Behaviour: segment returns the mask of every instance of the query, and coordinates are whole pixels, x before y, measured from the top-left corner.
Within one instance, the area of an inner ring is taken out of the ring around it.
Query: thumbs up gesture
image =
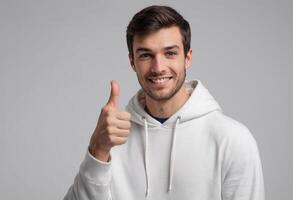
[[[121,111],[118,108],[118,102],[120,90],[119,85],[117,81],[111,81],[111,91],[109,99],[106,105],[102,109],[99,117],[98,122],[90,141],[89,150],[92,155],[99,160],[104,161],[108,161],[110,156],[110,151],[113,146],[120,145],[126,143],[129,132],[131,125],[130,120],[131,116],[129,112]]]

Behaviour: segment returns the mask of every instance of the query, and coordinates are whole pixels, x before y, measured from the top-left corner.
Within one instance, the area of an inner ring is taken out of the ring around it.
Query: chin
[[[144,90],[147,95],[152,99],[156,101],[166,101],[171,99],[176,93],[177,92],[170,91],[166,92],[160,91],[162,92],[153,92]]]

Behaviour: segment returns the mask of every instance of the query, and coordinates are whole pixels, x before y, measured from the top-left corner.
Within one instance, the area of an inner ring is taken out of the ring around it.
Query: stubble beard
[[[153,92],[146,87],[145,87],[141,80],[137,75],[138,80],[144,92],[152,99],[156,101],[162,102],[170,100],[174,95],[178,93],[178,92],[182,87],[185,81],[186,75],[186,69],[184,69],[183,74],[184,75],[179,74],[179,78],[174,88],[172,88],[170,92],[167,94],[163,96],[159,96],[152,93]],[[176,78],[174,75],[173,78]],[[145,79],[146,81],[146,78]]]

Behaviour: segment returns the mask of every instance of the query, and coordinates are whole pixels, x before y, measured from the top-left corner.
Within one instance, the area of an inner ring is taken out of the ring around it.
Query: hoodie
[[[181,199],[188,200],[264,200],[264,189],[262,169],[258,148],[255,140],[247,127],[235,120],[224,115],[220,106],[199,80],[185,81],[190,97],[181,108],[162,124],[144,111],[145,101],[144,93],[141,89],[132,97],[126,108],[131,114],[131,130],[126,144],[114,147],[111,151],[111,161],[105,162],[95,159],[88,151],[73,184],[69,189],[64,200],[85,200],[89,199],[104,200],[138,200],[142,199],[163,200],[177,200]]]

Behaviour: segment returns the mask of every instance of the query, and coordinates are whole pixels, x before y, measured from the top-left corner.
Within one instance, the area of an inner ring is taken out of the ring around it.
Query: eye
[[[173,57],[177,55],[177,52],[175,51],[168,51],[164,54],[166,54],[166,56],[171,57]]]
[[[139,59],[145,60],[146,59],[151,58],[152,55],[149,53],[144,53],[139,55]]]

